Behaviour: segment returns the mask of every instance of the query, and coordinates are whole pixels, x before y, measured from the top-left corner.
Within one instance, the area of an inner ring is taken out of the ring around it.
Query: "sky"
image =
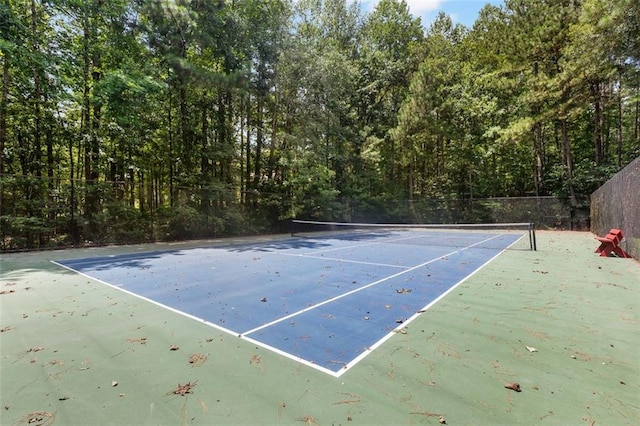
[[[423,27],[428,28],[435,19],[441,10],[451,17],[454,23],[459,23],[471,28],[480,10],[485,4],[502,5],[503,0],[406,0],[411,13],[422,18],[422,23]],[[362,0],[363,9],[368,11],[373,9],[378,0]]]

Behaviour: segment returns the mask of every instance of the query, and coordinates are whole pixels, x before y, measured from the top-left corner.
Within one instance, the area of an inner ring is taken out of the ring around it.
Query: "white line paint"
[[[76,273],[89,279],[94,280],[102,284],[155,305],[166,309],[170,311],[208,325],[233,336],[238,336],[238,333],[215,324],[195,316],[163,304],[123,288],[119,285],[114,285],[80,271],[74,269],[51,259],[51,263],[55,264],[61,267]]]
[[[386,267],[390,267],[404,269],[410,268],[408,266],[404,266],[395,264],[386,264],[371,262],[359,261],[328,257],[311,255],[300,254],[282,253],[275,253],[275,254],[283,256],[297,257],[306,258],[317,259],[347,263],[361,264],[365,265]]]
[[[250,337],[248,335],[272,325],[276,324],[329,303],[409,272],[491,240],[501,236],[497,235],[469,246],[448,253],[369,284],[311,306],[261,326],[239,334],[231,330],[145,297],[125,289],[120,286],[111,284],[55,261],[51,260],[52,263],[92,280],[150,303],[209,326],[233,336],[237,336],[246,341],[312,368],[337,378],[353,367],[394,335],[404,328],[422,313],[434,305],[460,285],[501,254],[522,239],[524,235],[505,248],[435,299],[382,338],[369,347],[357,357],[346,364],[337,372],[326,368],[307,360],[266,344]]]
[[[418,265],[404,270],[368,284],[354,289],[348,292],[335,296],[313,305],[311,305],[303,309],[265,324],[240,334],[247,335],[295,317],[312,310],[327,304],[377,285],[384,282],[402,275],[411,272],[434,262],[468,249],[474,246],[496,238],[501,235],[497,235],[479,242],[473,245],[455,250],[439,257],[429,260]]]

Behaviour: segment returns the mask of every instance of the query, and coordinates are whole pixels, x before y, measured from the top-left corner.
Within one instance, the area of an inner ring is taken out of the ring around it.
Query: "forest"
[[[407,215],[402,206],[427,206],[426,200],[463,200],[553,196],[573,206],[640,154],[640,3],[636,0],[505,0],[502,6],[485,5],[471,28],[456,24],[444,13],[427,25],[410,13],[406,0],[381,0],[368,12],[357,2],[338,0],[0,0],[0,53],[2,80],[0,112],[0,229],[2,249],[40,248],[82,244],[149,241],[282,231],[290,218],[350,221],[358,209],[369,212],[368,220],[407,221],[433,220],[426,215]],[[451,216],[439,219],[476,221],[483,218]]]

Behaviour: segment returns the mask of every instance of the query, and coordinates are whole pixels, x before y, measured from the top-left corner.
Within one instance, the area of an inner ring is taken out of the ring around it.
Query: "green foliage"
[[[472,212],[452,202],[431,205],[421,200],[557,194],[568,197],[588,193],[640,153],[640,59],[639,2],[630,0],[537,1],[506,0],[502,6],[485,5],[472,29],[457,25],[443,13],[426,29],[411,13],[405,0],[380,0],[369,14],[362,13],[357,2],[337,0],[203,2],[194,0],[142,1],[19,0],[0,3],[0,63],[3,76],[0,107],[0,138],[3,242],[14,249],[87,241],[96,243],[189,238],[281,231],[290,217],[352,221],[355,203],[370,207],[367,220],[454,220],[444,209],[459,209],[467,221],[491,216],[479,206]]]
[[[94,217],[97,227],[99,231],[93,234],[94,239],[93,242],[98,244],[113,243],[137,243],[152,240],[152,230],[150,218],[139,210],[124,203],[120,202],[108,202],[104,207],[100,213]]]
[[[0,216],[0,224],[2,239],[2,249],[26,249],[42,248],[46,247],[43,237],[52,231],[47,225],[43,218],[38,217],[20,216],[16,217],[10,216]]]
[[[206,223],[203,219],[202,215],[194,208],[189,206],[181,206],[173,208],[164,208],[157,211],[158,227],[160,235],[160,239],[174,240],[191,239],[201,235],[202,230],[206,227]]]

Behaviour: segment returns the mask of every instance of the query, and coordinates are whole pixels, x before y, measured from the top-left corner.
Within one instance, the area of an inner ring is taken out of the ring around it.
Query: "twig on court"
[[[338,392],[339,394],[346,395],[353,399],[345,399],[337,401],[332,404],[336,405],[343,404],[348,404],[361,403],[362,401],[361,397],[357,395],[352,393]]]
[[[300,421],[301,421],[308,425],[315,424],[317,424],[317,422],[312,416],[307,415],[295,420]]]
[[[197,381],[195,382],[188,382],[184,385],[178,384],[176,389],[173,392],[173,394],[178,395],[184,396],[187,394],[191,393],[191,390],[197,385]]]
[[[421,415],[427,417],[438,417],[440,425],[441,424],[446,424],[446,421],[443,415],[441,414],[426,412],[412,412],[409,414],[416,415]]]
[[[277,414],[278,412],[278,419],[281,419],[282,413],[286,407],[286,403],[285,402],[281,402],[278,407]]]
[[[424,411],[426,412],[412,412],[409,414],[414,415],[421,415],[427,417],[438,417],[442,416],[441,414],[428,412]]]

